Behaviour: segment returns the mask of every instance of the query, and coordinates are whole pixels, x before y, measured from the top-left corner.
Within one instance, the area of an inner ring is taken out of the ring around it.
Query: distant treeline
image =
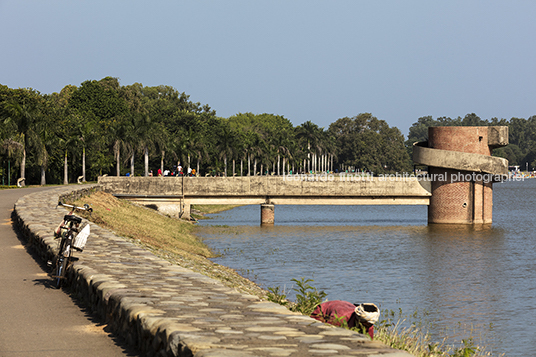
[[[534,161],[533,137],[536,133],[532,116],[529,120],[520,119],[483,121],[473,114],[461,119],[440,118],[435,120],[429,117],[421,118],[411,127],[408,140],[404,143],[404,137],[398,128],[392,127],[368,113],[337,119],[326,130],[309,121],[294,127],[288,119],[280,115],[266,114],[239,113],[228,118],[219,117],[209,106],[190,101],[189,96],[169,86],[148,87],[138,83],[122,87],[116,78],[108,77],[99,80],[87,80],[79,86],[67,85],[59,93],[43,94],[30,88],[12,89],[0,84],[0,151],[2,183],[7,184],[9,176],[12,185],[18,177],[24,177],[26,184],[53,184],[75,182],[81,176],[91,182],[101,175],[149,175],[150,171],[172,169],[180,162],[184,168],[192,167],[201,175],[255,175],[352,170],[372,172],[378,174],[409,171],[413,168],[408,149],[413,142],[426,139],[427,127],[433,125],[510,125],[510,146],[495,151],[517,164],[530,157],[530,162]]]

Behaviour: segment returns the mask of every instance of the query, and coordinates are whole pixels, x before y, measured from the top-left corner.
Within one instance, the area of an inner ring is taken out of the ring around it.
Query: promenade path
[[[118,344],[118,339],[104,330],[105,325],[96,318],[63,291],[53,288],[42,260],[35,256],[24,240],[20,240],[13,228],[11,219],[14,203],[22,196],[51,188],[27,188],[19,189],[0,190],[0,357],[92,356],[139,356],[133,348],[126,348]]]
[[[291,312],[280,305],[262,300],[256,296],[241,293],[213,279],[162,259],[105,229],[91,224],[92,234],[83,253],[78,253],[79,260],[74,264],[69,275],[69,284],[72,291],[82,297],[87,304],[105,318],[109,328],[149,356],[241,357],[256,356],[373,356],[397,357],[411,356],[407,353],[395,350],[355,332],[321,323],[307,316]],[[53,244],[52,231],[66,211],[55,208],[59,196],[75,188],[65,188],[33,193],[20,199],[15,208],[18,220],[24,224],[24,229],[43,253]]]

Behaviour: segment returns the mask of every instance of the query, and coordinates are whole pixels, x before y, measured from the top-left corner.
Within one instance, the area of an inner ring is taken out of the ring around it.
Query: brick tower
[[[507,145],[508,141],[508,127],[429,127],[429,139],[427,143],[420,143],[414,146],[414,161],[419,164],[428,165],[432,194],[428,211],[428,223],[479,224],[492,224],[492,186],[494,181],[500,181],[506,177],[508,170],[507,160],[491,156],[492,150],[497,147]]]

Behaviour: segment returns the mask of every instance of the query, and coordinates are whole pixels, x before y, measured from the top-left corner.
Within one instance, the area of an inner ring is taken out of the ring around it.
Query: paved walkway
[[[229,357],[266,356],[380,356],[399,357],[411,355],[387,347],[364,336],[351,331],[326,325],[306,316],[294,313],[277,304],[261,300],[257,297],[243,294],[225,286],[218,281],[168,262],[104,229],[92,224],[92,234],[83,253],[78,253],[79,261],[75,263],[70,277],[72,289],[84,297],[89,304],[107,319],[109,326],[128,341],[149,355],[206,357],[213,356]],[[34,193],[23,198],[16,204],[16,211],[29,229],[38,236],[37,240],[45,245],[54,245],[52,231],[66,211],[55,209],[58,198],[67,189],[63,189]]]
[[[136,351],[122,347],[114,336],[104,330],[105,326],[84,308],[80,306],[63,291],[54,288],[42,260],[32,254],[32,250],[25,246],[25,242],[20,240],[12,227],[11,218],[14,203],[22,196],[38,191],[43,191],[43,188],[27,188],[21,189],[0,190],[0,357],[88,356],[139,356]]]

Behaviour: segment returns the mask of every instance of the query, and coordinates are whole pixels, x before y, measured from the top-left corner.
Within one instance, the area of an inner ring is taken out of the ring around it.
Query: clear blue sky
[[[425,115],[459,117],[474,112],[483,119],[520,117],[525,118],[536,114],[536,1],[419,1],[255,0],[135,1],[30,1],[0,0],[0,83],[13,88],[31,87],[43,93],[59,92],[66,84],[80,85],[83,81],[107,76],[118,77],[122,86],[138,82],[148,86],[165,84],[189,95],[191,100],[209,105],[223,118],[241,112],[282,114],[296,126],[308,120],[326,128],[338,118],[368,112],[401,130],[405,136],[411,124]]]

